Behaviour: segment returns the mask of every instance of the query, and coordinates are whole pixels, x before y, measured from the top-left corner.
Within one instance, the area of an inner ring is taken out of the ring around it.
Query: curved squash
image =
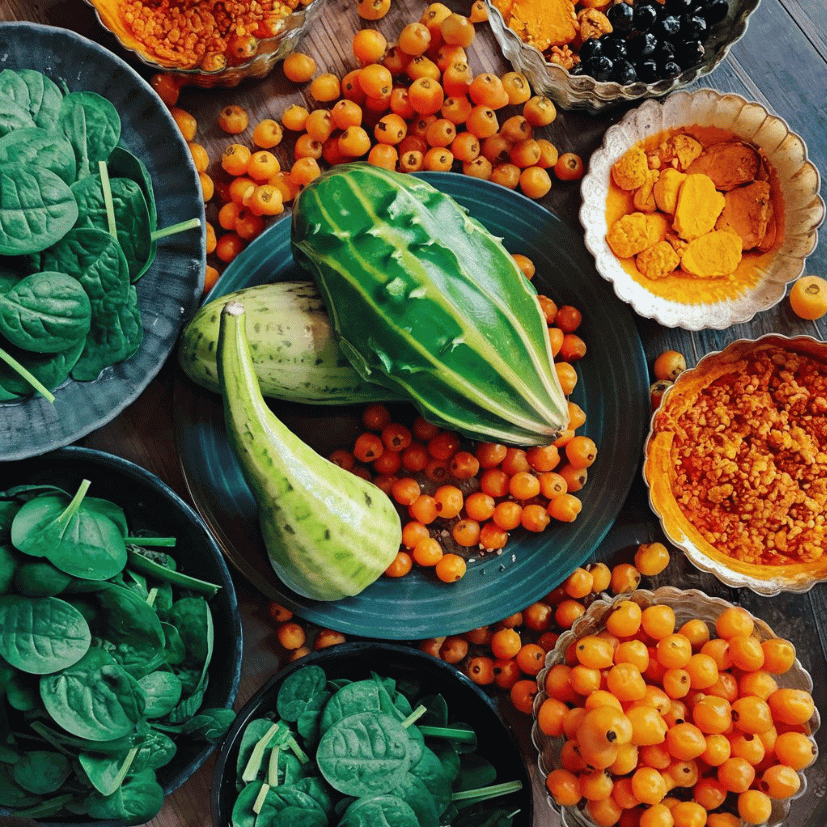
[[[259,508],[259,524],[274,571],[286,585],[300,595],[325,602],[355,595],[375,581],[396,557],[401,541],[401,521],[393,503],[379,488],[322,457],[292,433],[269,409],[258,387],[246,335],[243,304],[229,301],[222,309],[218,348],[218,374],[224,402],[225,419],[229,442]]]
[[[555,371],[546,326],[535,291],[504,246],[454,200],[421,179],[362,163],[339,165],[310,183],[299,195],[292,216],[292,243],[295,260],[312,274],[328,308],[341,349],[364,380],[387,387],[411,400],[428,420],[472,438],[526,445],[551,443],[568,423],[567,403]]]

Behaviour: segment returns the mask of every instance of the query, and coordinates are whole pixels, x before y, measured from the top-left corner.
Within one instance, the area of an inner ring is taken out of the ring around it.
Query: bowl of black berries
[[[600,4],[590,0],[554,0],[542,19],[527,25],[526,7],[532,0],[487,0],[491,28],[502,51],[514,68],[527,76],[535,92],[550,97],[560,108],[598,113],[624,103],[665,95],[711,72],[746,31],[749,18],[761,0],[609,0]]]

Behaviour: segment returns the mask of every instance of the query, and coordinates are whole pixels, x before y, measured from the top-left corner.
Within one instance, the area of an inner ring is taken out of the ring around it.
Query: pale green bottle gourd
[[[377,579],[395,558],[401,544],[401,521],[393,503],[379,488],[330,462],[293,434],[271,411],[263,398],[255,372],[246,333],[244,306],[231,300],[222,308],[218,345],[218,376],[223,398],[227,436],[245,479],[259,507],[259,523],[272,566],[283,583],[299,595],[319,601],[331,601],[358,594]]]

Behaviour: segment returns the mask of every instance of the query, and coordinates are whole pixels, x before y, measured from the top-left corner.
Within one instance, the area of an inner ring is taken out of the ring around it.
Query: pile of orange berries
[[[656,576],[667,567],[670,557],[668,549],[660,541],[642,544],[636,548],[633,561],[617,563],[611,568],[602,561],[576,568],[565,580],[542,599],[495,623],[460,634],[435,637],[419,642],[420,649],[456,666],[478,685],[507,693],[511,704],[518,712],[528,715],[532,713],[534,698],[538,691],[537,676],[544,666],[546,654],[556,646],[560,633],[570,628],[596,598],[604,594],[618,595],[632,592],[639,586],[642,576]]]
[[[587,421],[581,406],[568,402],[569,426],[552,445],[522,448],[487,442],[465,444],[456,432],[439,427],[417,415],[410,427],[394,419],[390,409],[381,403],[368,406],[362,413],[363,430],[349,448],[338,449],[327,456],[332,462],[371,481],[392,498],[403,516],[402,547],[385,573],[389,577],[404,577],[416,566],[432,570],[441,582],[456,582],[466,574],[468,549],[479,555],[504,549],[513,530],[542,532],[553,522],[575,521],[583,506],[576,494],[587,482],[588,470],[597,457],[597,446],[591,438],[575,432]],[[541,297],[558,375],[565,396],[571,395],[579,378],[573,363],[586,354],[586,343],[575,333],[583,317],[574,306],[558,306],[547,297]]]
[[[582,806],[592,821],[601,827],[734,827],[763,824],[770,817],[773,800],[795,795],[801,784],[799,772],[814,760],[815,746],[807,731],[815,707],[809,691],[780,686],[775,677],[789,671],[796,658],[791,642],[778,638],[763,639],[756,633],[753,617],[741,607],[731,606],[718,613],[713,630],[702,619],[692,618],[678,628],[674,611],[666,602],[643,606],[631,600],[618,599],[606,615],[601,630],[573,641],[562,660],[545,672],[544,699],[537,710],[537,726],[547,736],[563,739],[558,766],[546,778],[547,789],[561,806]]]
[[[274,601],[270,601],[267,605],[267,614],[276,627],[276,641],[287,662],[292,662],[305,656],[312,651],[316,651],[345,642],[346,638],[343,633],[327,628],[317,628],[297,619],[289,609]]]
[[[321,173],[323,167],[358,160],[405,172],[453,170],[494,181],[533,198],[543,198],[551,187],[550,171],[560,180],[577,180],[584,173],[582,159],[572,153],[560,154],[554,144],[536,131],[556,120],[556,106],[545,96],[533,95],[526,76],[518,72],[473,74],[466,49],[472,44],[483,11],[467,16],[455,13],[441,3],[430,3],[419,20],[405,26],[392,46],[378,29],[364,27],[353,36],[352,50],[358,66],[341,77],[329,71],[320,72],[313,57],[295,51],[281,65],[288,80],[305,86],[315,108],[293,103],[277,119],[269,118],[252,125],[243,106],[226,105],[219,114],[218,127],[236,140],[226,146],[216,163],[197,139],[198,125],[193,115],[177,105],[180,86],[170,75],[155,75],[151,83],[168,106],[190,148],[208,207],[207,252],[217,267],[209,266],[207,286],[212,285],[220,267],[231,261],[266,227],[268,219],[280,215],[301,189]]]

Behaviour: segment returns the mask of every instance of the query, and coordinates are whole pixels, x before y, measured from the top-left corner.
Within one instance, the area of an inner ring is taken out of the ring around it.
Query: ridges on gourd
[[[535,291],[502,243],[452,199],[421,179],[359,163],[339,166],[309,184],[299,196],[293,212],[292,239],[294,258],[314,277],[330,314],[341,349],[364,379],[403,393],[428,420],[473,438],[528,445],[552,442],[568,422],[567,404],[555,372],[546,327]]]

